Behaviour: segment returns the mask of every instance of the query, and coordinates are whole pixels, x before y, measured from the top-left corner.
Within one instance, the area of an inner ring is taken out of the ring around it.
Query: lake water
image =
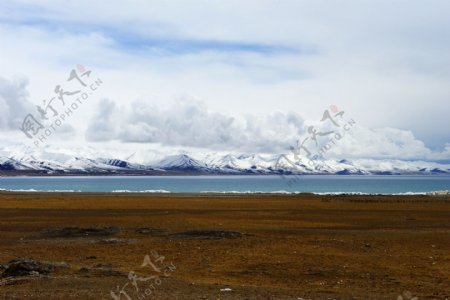
[[[109,176],[96,177],[92,176],[80,177],[0,177],[0,190],[27,191],[64,191],[97,192],[168,192],[189,193],[212,192],[225,192],[229,193],[240,192],[244,193],[267,192],[302,192],[325,193],[356,193],[379,194],[422,193],[450,190],[450,176],[366,176],[306,175],[304,176],[287,176],[283,178],[279,176],[119,176],[115,177]]]

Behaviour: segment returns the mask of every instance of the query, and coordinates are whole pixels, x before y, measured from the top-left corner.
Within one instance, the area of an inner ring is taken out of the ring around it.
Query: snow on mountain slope
[[[184,153],[179,155],[174,155],[168,156],[155,164],[155,167],[166,170],[183,170],[187,171],[206,170],[208,169],[207,165],[204,163],[192,158]]]
[[[106,173],[127,172],[144,173],[148,171],[169,171],[219,174],[426,174],[450,174],[450,164],[422,161],[416,161],[361,159],[345,160],[309,160],[302,157],[296,157],[292,154],[269,155],[257,154],[221,154],[215,153],[203,155],[198,159],[186,154],[169,155],[157,160],[151,160],[162,156],[159,152],[142,150],[122,156],[104,151],[98,151],[89,147],[67,149],[46,147],[38,149],[17,145],[0,149],[0,171],[4,172],[11,171],[31,171],[69,173],[73,172],[80,173]],[[139,161],[150,161],[144,164]]]
[[[312,173],[317,172],[317,168],[316,165],[309,165],[306,163],[295,158],[294,155],[289,155],[281,154],[276,160],[274,166],[274,170],[276,171],[280,170],[279,171],[297,174],[300,173]]]
[[[261,155],[256,154],[248,155],[242,154],[238,156],[227,154],[227,155],[215,157],[211,157],[206,163],[209,167],[222,170],[237,171],[241,171],[245,170],[254,172],[255,173],[259,173],[272,172],[275,163],[278,156],[270,156],[266,157]]]
[[[368,170],[372,173],[393,174],[418,173],[425,174],[429,174],[450,173],[450,165],[441,164],[433,162],[419,161],[386,160],[361,159],[353,160],[353,164],[356,168]]]
[[[26,170],[30,169],[30,166],[28,166],[24,165],[17,161],[13,159],[11,159],[7,157],[0,157],[0,170],[6,171],[19,170]]]

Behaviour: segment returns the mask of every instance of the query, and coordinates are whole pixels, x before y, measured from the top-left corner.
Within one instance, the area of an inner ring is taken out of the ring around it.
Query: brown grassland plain
[[[0,192],[0,273],[8,267],[7,263],[14,259],[27,258],[54,265],[49,275],[7,276],[0,277],[0,299],[114,299],[111,290],[117,298],[122,287],[124,292],[119,299],[395,299],[406,290],[420,299],[450,299],[450,196],[323,196],[304,194],[300,195],[126,194],[70,193],[18,193]],[[142,266],[146,254],[154,266]]]

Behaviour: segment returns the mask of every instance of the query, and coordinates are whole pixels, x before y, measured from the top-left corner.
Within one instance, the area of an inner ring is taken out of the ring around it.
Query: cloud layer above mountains
[[[144,102],[134,102],[127,106],[119,106],[110,100],[105,100],[100,103],[96,114],[89,124],[86,135],[88,141],[103,141],[116,139],[125,142],[150,143],[160,143],[165,145],[208,148],[216,150],[232,150],[255,152],[279,149],[294,137],[300,135],[304,130],[303,118],[298,114],[291,112],[277,112],[264,117],[258,117],[251,115],[243,117],[234,117],[216,112],[210,112],[203,103],[188,99],[175,101],[171,106],[164,108],[148,105]]]
[[[129,144],[132,149],[132,144],[149,145],[160,145],[166,148],[187,149],[193,148],[202,149],[206,152],[213,151],[236,153],[287,153],[290,147],[311,136],[307,129],[312,125],[319,132],[330,132],[336,129],[330,122],[321,122],[322,114],[315,120],[305,120],[299,113],[290,111],[279,111],[266,115],[242,114],[228,115],[224,113],[211,111],[204,102],[185,96],[164,106],[150,104],[144,101],[135,101],[128,104],[122,104],[106,99],[100,101],[89,120],[84,120],[87,124],[86,129],[72,130],[71,134],[80,136],[84,142],[96,148],[102,149],[104,144],[112,141]],[[348,132],[340,131],[344,136],[335,141],[324,156],[328,158],[386,158],[444,160],[450,158],[450,144],[441,152],[432,151],[410,131],[389,127],[371,129],[363,126],[346,111],[343,120],[352,120],[356,123]],[[29,98],[26,81],[21,80],[11,81],[0,79],[0,112],[2,116],[0,130],[6,138],[12,133],[16,134],[24,116],[35,109]],[[318,135],[318,147],[310,143],[308,147],[316,152],[330,141],[333,135],[323,136]],[[67,132],[62,130],[55,136],[61,140],[67,139]],[[73,118],[84,118],[82,114]]]
[[[297,147],[297,141],[302,141],[312,135],[307,131],[310,126],[314,126],[319,132],[330,132],[334,129],[328,124],[321,122],[321,116],[315,121],[305,120],[296,112],[277,112],[264,116],[245,115],[236,117],[228,116],[222,113],[209,111],[205,104],[191,99],[182,99],[165,108],[149,105],[144,102],[134,102],[129,105],[118,105],[110,100],[104,100],[100,103],[95,115],[89,123],[86,133],[86,137],[89,142],[102,142],[114,140],[126,143],[157,143],[165,146],[190,147],[203,148],[213,151],[253,153],[281,153],[288,152],[291,146]],[[328,157],[387,158],[414,159],[427,159],[436,160],[450,158],[450,144],[446,144],[446,149],[441,152],[432,151],[410,131],[387,127],[371,129],[358,125],[356,120],[352,119],[355,124],[347,132],[341,128],[342,138],[333,142],[326,154]],[[309,145],[318,152],[320,148],[330,142],[333,135],[318,137],[319,142],[317,147]]]
[[[19,79],[11,81],[4,79],[0,77],[0,131],[13,129],[15,130],[19,128],[26,113],[32,109],[33,107],[30,101],[28,92],[26,88],[27,84],[26,80],[19,80]]]
[[[7,0],[0,3],[0,66],[0,140],[0,145],[22,142],[24,136],[17,129],[24,116],[49,96],[57,84],[67,79],[68,71],[78,64],[84,64],[105,82],[102,89],[70,119],[65,129],[52,136],[52,143],[58,144],[62,142],[103,147],[106,143],[117,142],[132,149],[134,145],[159,145],[163,147],[200,148],[216,151],[259,152],[284,152],[297,141],[306,138],[308,126],[319,126],[323,110],[334,104],[346,111],[346,115],[357,123],[351,132],[327,152],[327,156],[346,157],[391,157],[409,159],[450,159],[448,120],[450,109],[450,39],[446,38],[450,29],[450,2],[441,0],[377,1],[343,0],[331,1],[285,0],[214,1],[198,0],[174,1],[146,1],[142,0],[118,1],[81,0],[62,3],[55,0]]]

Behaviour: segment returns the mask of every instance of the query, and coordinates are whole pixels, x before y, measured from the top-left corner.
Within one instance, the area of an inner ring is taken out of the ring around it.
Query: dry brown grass
[[[152,275],[152,270],[140,267],[144,256],[153,250],[165,256],[165,262],[174,264],[176,268],[147,299],[318,299],[396,299],[401,292],[408,290],[421,299],[443,299],[450,296],[450,197],[398,196],[329,196],[325,197],[309,195],[180,195],[41,193],[4,193],[0,194],[0,264],[22,256],[44,261],[67,262],[70,268],[58,268],[48,277],[32,277],[0,283],[0,297],[22,299],[111,299],[110,291],[129,282],[127,278],[94,269],[99,265],[109,265],[113,270],[125,273],[135,271],[142,276]],[[69,226],[88,227],[119,227],[121,232],[111,237],[92,236],[71,238],[49,237],[42,234],[47,230]],[[226,239],[175,239],[170,234],[193,230],[212,229],[237,231],[247,235],[240,238]],[[163,233],[139,234],[134,231],[141,226],[162,229]],[[224,287],[230,287],[233,292],[220,292]],[[89,273],[78,272],[82,268],[92,269]]]

